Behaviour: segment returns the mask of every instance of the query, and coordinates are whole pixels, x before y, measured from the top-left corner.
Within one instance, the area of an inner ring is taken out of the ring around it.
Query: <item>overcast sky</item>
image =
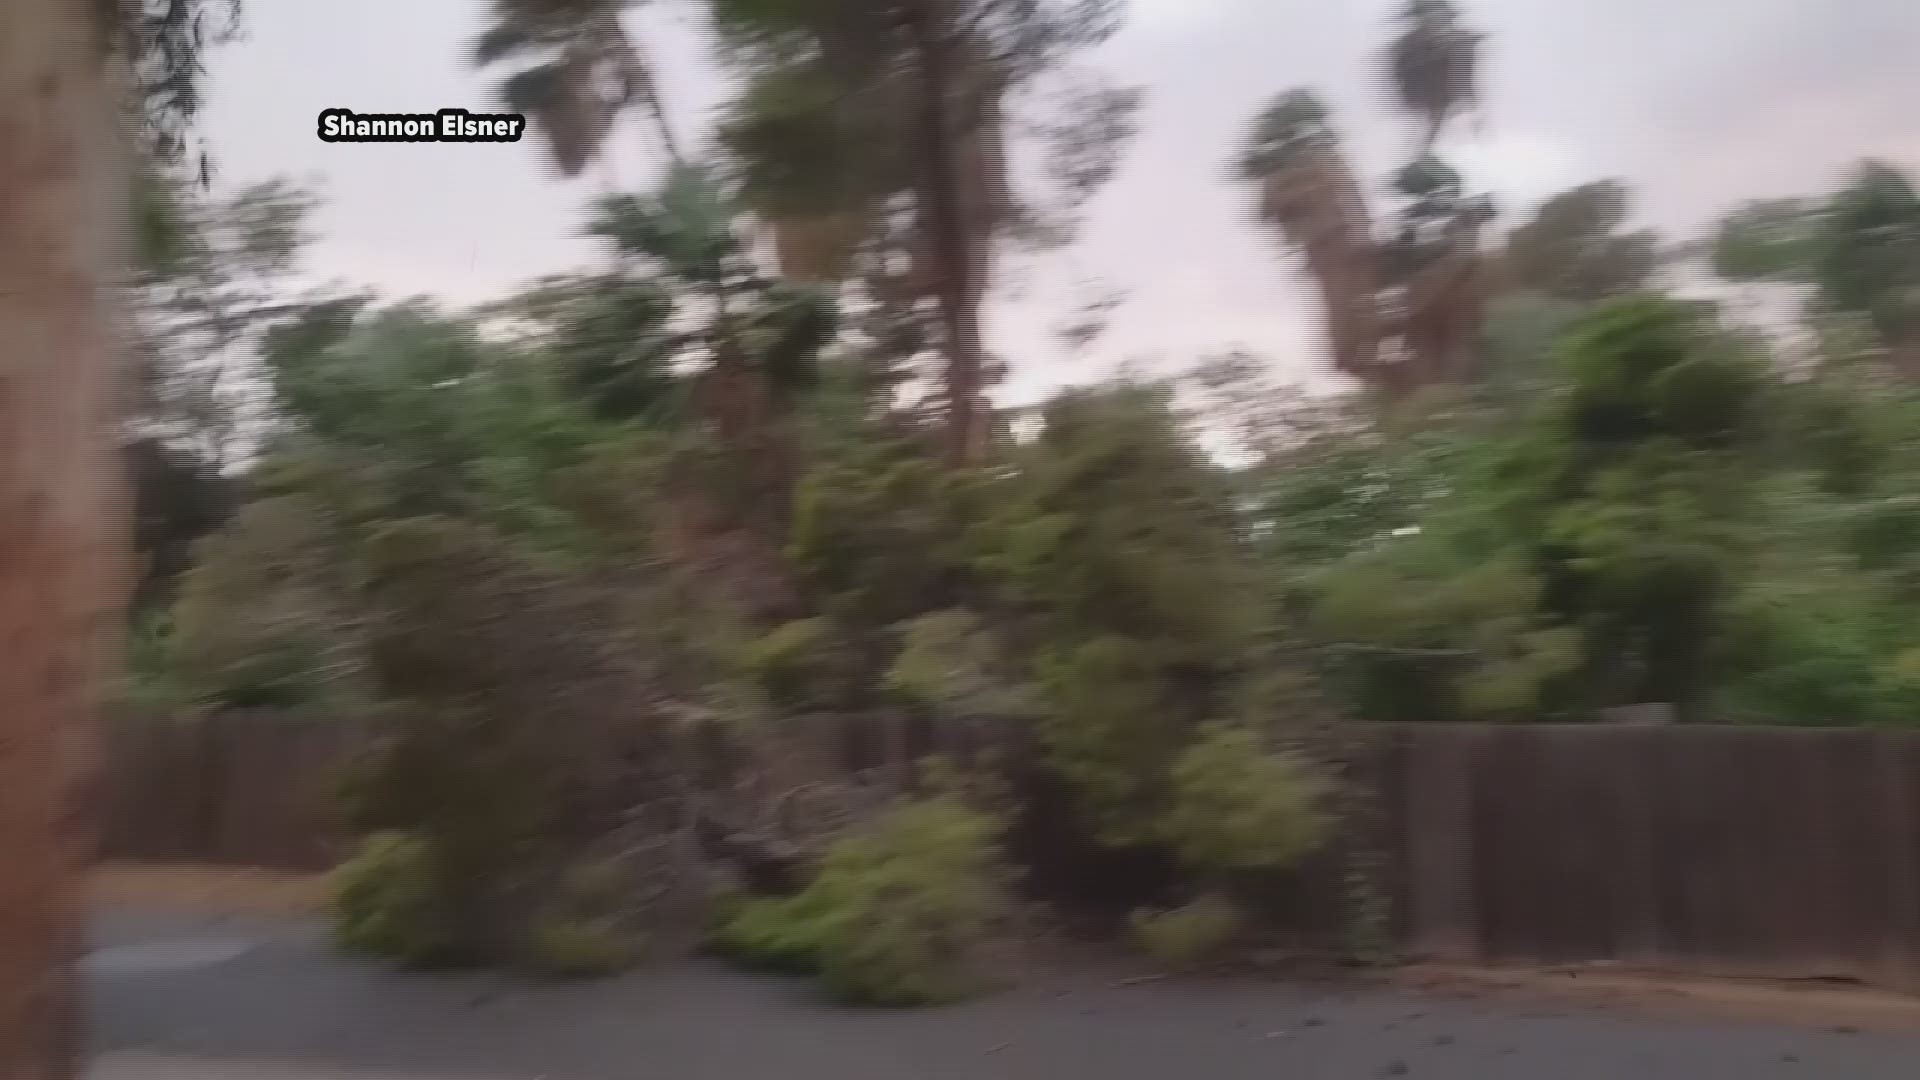
[[[1471,21],[1486,33],[1483,124],[1456,132],[1445,150],[1514,217],[1546,194],[1592,179],[1620,176],[1634,186],[1641,218],[1674,238],[1694,233],[1719,210],[1743,199],[1821,191],[1863,155],[1920,169],[1920,0],[1463,0]],[[1404,155],[1411,135],[1389,107],[1378,72],[1391,0],[1133,0],[1129,29],[1088,61],[1149,93],[1141,132],[1075,248],[1011,274],[993,313],[994,346],[1013,361],[1016,397],[1102,373],[1125,359],[1176,367],[1221,348],[1248,347],[1272,356],[1283,376],[1310,381],[1325,367],[1311,292],[1250,218],[1248,194],[1228,180],[1227,164],[1251,117],[1274,93],[1301,85],[1322,90],[1365,175],[1381,176]],[[495,80],[465,63],[486,0],[246,0],[247,39],[216,54],[207,124],[225,185],[285,174],[313,181],[324,199],[314,271],[397,296],[426,294],[459,304],[492,298],[535,276],[591,264],[595,248],[579,236],[583,205],[601,190],[603,173],[565,183],[547,169],[539,145],[322,144],[314,131],[319,111],[430,112],[443,107],[496,108]],[[726,88],[713,70],[689,0],[664,0],[631,23],[647,40],[685,139],[699,134]],[[1074,300],[1097,288],[1118,287],[1128,296],[1105,339],[1085,357],[1065,353],[1050,331]],[[641,126],[618,134],[610,175],[629,187],[646,181],[658,165]]]

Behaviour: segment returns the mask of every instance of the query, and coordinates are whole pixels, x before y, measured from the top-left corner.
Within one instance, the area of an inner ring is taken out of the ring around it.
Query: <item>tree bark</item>
[[[918,0],[907,7],[907,23],[919,64],[922,101],[919,199],[918,213],[926,250],[934,263],[936,298],[940,305],[946,340],[946,391],[948,399],[949,455],[957,464],[976,460],[985,446],[986,418],[982,396],[985,361],[979,311],[984,289],[976,269],[974,228],[979,224],[969,220],[960,168],[959,145],[964,132],[955,121],[956,42],[944,0]],[[962,124],[975,118],[962,116]]]
[[[122,552],[124,504],[115,450],[118,345],[112,292],[125,201],[118,149],[116,100],[99,0],[0,0],[0,1080],[70,1080],[80,1072],[80,1002],[75,969],[83,927],[83,873],[93,845],[87,790],[95,759],[95,720],[130,570]]]

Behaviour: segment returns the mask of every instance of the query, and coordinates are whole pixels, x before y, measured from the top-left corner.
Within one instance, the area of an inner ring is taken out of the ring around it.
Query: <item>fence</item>
[[[337,859],[328,788],[348,745],[344,727],[333,717],[241,710],[180,722],[129,717],[110,723],[105,734],[102,851],[109,858],[149,862],[186,862],[293,870],[324,870]]]
[[[1699,727],[1409,725],[1378,729],[1363,772],[1378,789],[1388,897],[1402,944],[1414,955],[1441,960],[1550,963],[1599,961],[1729,974],[1853,978],[1920,991],[1920,737],[1875,731]],[[336,855],[325,816],[327,768],[346,749],[340,726],[321,720],[235,713],[190,725],[117,724],[110,740],[105,848],[109,857],[227,863],[298,869],[322,868]],[[1335,879],[1338,866],[1312,876]]]
[[[1471,961],[1578,962],[1604,960],[1723,974],[1850,978],[1920,990],[1920,839],[1915,830],[1920,778],[1920,738],[1886,732],[1725,727],[1435,727],[1390,730],[1381,761],[1402,938],[1415,955]]]

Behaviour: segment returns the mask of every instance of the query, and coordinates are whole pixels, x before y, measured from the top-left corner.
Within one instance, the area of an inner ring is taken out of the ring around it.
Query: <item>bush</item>
[[[441,903],[441,878],[434,851],[428,842],[404,833],[388,832],[367,837],[353,856],[334,870],[331,881],[333,928],[337,942],[348,951],[416,964],[434,963],[445,959],[451,946]]]
[[[828,709],[845,702],[857,693],[862,675],[845,646],[838,628],[829,619],[818,617],[783,623],[747,648],[742,661],[747,673],[777,708],[794,711]]]
[[[1191,970],[1221,957],[1241,934],[1245,920],[1240,910],[1231,900],[1216,894],[1208,894],[1182,907],[1164,911],[1139,910],[1132,915],[1130,923],[1136,945],[1161,966],[1178,971]]]
[[[635,964],[644,948],[644,937],[629,924],[630,881],[617,862],[603,859],[580,861],[566,868],[553,885],[550,904],[531,921],[520,962],[533,973],[558,978],[591,978],[615,974]]]
[[[727,914],[713,940],[722,953],[766,969],[817,974],[832,993],[848,1003],[901,1006],[941,1003],[967,996],[980,986],[975,958],[1003,904],[994,839],[999,823],[949,796],[903,805],[872,828],[834,844],[810,887],[793,898],[745,900]]]
[[[631,966],[638,958],[643,944],[635,935],[624,930],[612,918],[572,919],[555,916],[535,922],[528,941],[524,964],[534,973],[557,978],[593,978],[613,975]]]
[[[729,905],[712,936],[711,944],[715,951],[748,967],[780,974],[811,975],[818,972],[822,947],[820,922],[803,902],[803,895],[791,898],[748,898]]]
[[[1331,823],[1322,806],[1328,785],[1297,755],[1270,751],[1256,732],[1243,727],[1214,723],[1177,759],[1172,771],[1172,802],[1164,823],[1166,838],[1182,862],[1195,871],[1212,874],[1282,869],[1310,853],[1325,840]]]

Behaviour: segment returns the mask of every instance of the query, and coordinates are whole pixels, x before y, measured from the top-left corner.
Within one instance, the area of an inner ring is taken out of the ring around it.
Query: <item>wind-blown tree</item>
[[[524,334],[530,348],[545,349],[560,365],[564,385],[597,418],[614,422],[676,418],[684,407],[681,381],[673,370],[674,359],[667,324],[674,312],[673,296],[660,282],[617,270],[601,274],[550,277],[484,313]]]
[[[837,333],[838,310],[831,298],[817,290],[767,279],[759,271],[738,231],[739,218],[729,195],[709,174],[693,166],[678,166],[655,196],[614,196],[603,201],[591,231],[610,242],[618,256],[666,284],[678,328],[653,343],[671,354],[674,363],[689,362],[701,368],[696,392],[724,447],[742,453],[753,475],[753,503],[782,522],[792,475],[782,414],[816,373],[819,354]]]
[[[165,178],[145,177],[136,185],[135,263],[127,295],[130,311],[133,378],[132,425],[136,436],[160,439],[219,470],[237,465],[246,448],[245,425],[257,421],[244,357],[270,325],[303,309],[310,300],[295,302],[287,289],[310,237],[307,223],[317,203],[311,194],[281,178],[253,184],[225,197],[207,198]]]
[[[308,194],[280,179],[255,184],[223,198],[197,192],[185,179],[151,168],[135,182],[132,274],[123,293],[128,309],[129,389],[122,445],[133,483],[136,552],[141,562],[134,608],[136,618],[149,613],[170,595],[174,578],[186,567],[190,545],[233,511],[240,487],[233,476],[266,418],[259,374],[249,355],[271,326],[305,308],[289,299],[288,284],[306,241],[305,220],[314,203]]]
[[[1582,303],[1595,303],[1646,286],[1659,266],[1659,241],[1649,230],[1622,231],[1630,212],[1630,194],[1623,184],[1609,180],[1585,184],[1549,198],[1536,211],[1532,219],[1511,231],[1495,268],[1497,287],[1501,292],[1528,292],[1551,298]]]
[[[1489,254],[1486,272],[1486,313],[1479,336],[1478,385],[1493,396],[1514,400],[1527,396],[1555,378],[1550,358],[1554,342],[1586,311],[1607,300],[1653,288],[1662,260],[1660,240],[1651,230],[1626,230],[1631,194],[1617,181],[1598,181],[1566,190],[1544,201],[1529,220],[1510,231],[1501,250]]]
[[[1479,46],[1484,36],[1466,27],[1456,6],[1448,0],[1409,0],[1396,19],[1402,28],[1389,47],[1388,74],[1399,103],[1423,123],[1420,155],[1430,154],[1448,121],[1477,105]]]
[[[1713,270],[1732,281],[1793,283],[1808,288],[1807,316],[1817,324],[1846,319],[1858,323],[1875,339],[1889,369],[1905,379],[1920,379],[1920,195],[1908,177],[1887,162],[1867,161],[1857,166],[1848,184],[1831,196],[1818,199],[1765,200],[1746,204],[1723,220],[1710,244]]]
[[[1302,88],[1281,94],[1257,118],[1236,166],[1241,179],[1256,186],[1259,216],[1304,258],[1319,287],[1335,368],[1392,403],[1427,385],[1464,382],[1473,376],[1487,288],[1479,235],[1493,213],[1488,201],[1466,194],[1460,176],[1436,156],[1434,146],[1450,120],[1474,106],[1480,36],[1464,28],[1457,10],[1445,0],[1411,0],[1399,16],[1402,29],[1390,47],[1388,73],[1400,106],[1421,123],[1421,141],[1415,159],[1395,176],[1394,187],[1405,200],[1387,237],[1378,236],[1364,196],[1320,97]]]
[[[1065,94],[1054,117],[1037,124],[1063,204],[1050,212],[1015,192],[1008,169],[1013,132],[1012,97],[1118,29],[1119,0],[1047,0],[1009,4],[995,0],[710,0],[726,60],[748,83],[722,130],[722,140],[739,163],[747,203],[772,222],[782,266],[791,275],[833,282],[846,278],[862,248],[907,268],[880,283],[909,308],[930,299],[943,372],[949,455],[960,462],[978,458],[990,428],[984,391],[994,371],[981,328],[981,307],[992,281],[998,244],[1011,237],[1060,240],[1076,206],[1111,175],[1140,97],[1135,91],[1088,83]]]
[[[1279,231],[1288,244],[1301,252],[1319,288],[1334,366],[1344,375],[1396,397],[1405,371],[1382,356],[1385,321],[1380,302],[1382,280],[1369,209],[1320,97],[1307,89],[1283,94],[1259,116],[1238,168],[1241,177],[1258,185],[1259,212],[1264,221]]]
[[[1382,247],[1389,282],[1388,311],[1397,315],[1402,355],[1417,364],[1419,384],[1465,384],[1479,373],[1480,330],[1484,321],[1487,290],[1485,261],[1481,251],[1480,232],[1494,214],[1489,199],[1468,195],[1458,173],[1429,152],[1397,175],[1395,187],[1408,201],[1400,213],[1397,231]]]
[[[1582,321],[1563,345],[1569,385],[1541,414],[1500,478],[1510,534],[1528,539],[1535,568],[1546,582],[1541,604],[1582,633],[1590,645],[1583,682],[1593,705],[1669,702],[1685,715],[1702,704],[1709,686],[1715,647],[1751,533],[1757,458],[1753,452],[1766,402],[1764,372],[1701,306],[1669,299],[1637,297],[1610,302]]]
[[[682,158],[652,70],[619,17],[624,10],[637,6],[641,0],[492,0],[493,23],[474,46],[474,62],[483,68],[516,62],[517,70],[505,80],[501,92],[509,106],[530,116],[545,137],[555,163],[567,177],[579,174],[599,153],[623,110],[645,108],[653,122],[662,148],[672,162]]]

